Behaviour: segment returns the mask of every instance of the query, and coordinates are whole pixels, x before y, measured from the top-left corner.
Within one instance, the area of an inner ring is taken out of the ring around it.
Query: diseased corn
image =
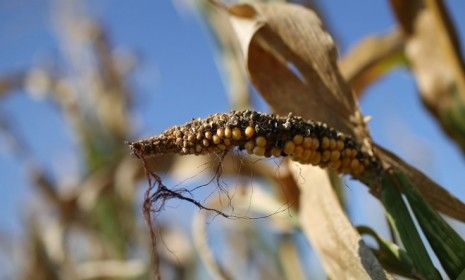
[[[197,154],[220,153],[235,147],[257,156],[289,157],[293,160],[305,164],[311,164],[329,168],[340,173],[349,173],[356,176],[369,169],[380,167],[377,159],[362,151],[360,146],[350,136],[344,135],[323,123],[305,120],[300,117],[290,115],[285,117],[246,110],[215,114],[203,119],[195,119],[182,126],[175,126],[154,137],[130,143],[131,150],[138,156],[153,156],[159,154],[173,153],[184,154]]]

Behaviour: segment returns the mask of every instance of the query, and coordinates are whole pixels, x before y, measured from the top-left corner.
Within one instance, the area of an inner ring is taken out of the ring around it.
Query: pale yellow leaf
[[[330,279],[394,279],[385,272],[372,252],[365,244],[360,236],[347,219],[331,187],[330,181],[326,172],[319,168],[307,165],[301,165],[297,163],[293,163],[291,167],[295,177],[298,178],[301,191],[301,201],[300,222],[303,229],[313,247],[323,259],[323,264]]]

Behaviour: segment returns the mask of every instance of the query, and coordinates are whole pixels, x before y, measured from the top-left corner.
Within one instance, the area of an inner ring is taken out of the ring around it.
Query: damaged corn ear
[[[130,147],[136,156],[145,157],[168,153],[187,154],[197,154],[220,153],[235,147],[257,156],[289,157],[293,160],[305,164],[311,164],[329,168],[340,173],[348,173],[356,176],[361,174],[366,170],[380,168],[380,163],[376,158],[363,151],[360,145],[349,136],[343,134],[329,127],[323,123],[304,120],[303,118],[290,115],[286,117],[248,111],[235,111],[228,113],[215,114],[203,119],[195,119],[182,126],[174,126],[157,136],[130,143]]]

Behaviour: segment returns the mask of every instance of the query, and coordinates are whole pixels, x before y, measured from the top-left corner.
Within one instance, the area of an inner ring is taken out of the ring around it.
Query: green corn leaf
[[[401,248],[397,245],[383,238],[377,234],[374,230],[369,227],[365,226],[357,226],[357,229],[360,234],[364,234],[372,236],[376,241],[378,245],[378,249],[372,248],[374,253],[383,266],[385,268],[389,271],[402,276],[417,279],[417,273],[412,261],[405,250]]]
[[[405,248],[408,255],[412,261],[413,265],[418,272],[420,278],[429,279],[441,279],[440,275],[434,266],[415,227],[414,223],[405,203],[399,190],[396,185],[396,181],[393,174],[389,172],[385,172],[382,176],[382,188],[381,199],[387,212],[387,217],[395,232],[400,238]]]
[[[449,277],[456,279],[462,273],[465,268],[465,242],[457,233],[437,212],[432,209],[415,189],[407,177],[402,172],[395,172],[395,174],[416,217],[425,235]]]

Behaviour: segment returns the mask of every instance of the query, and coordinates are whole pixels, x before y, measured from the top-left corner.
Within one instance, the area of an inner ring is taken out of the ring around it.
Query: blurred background
[[[112,0],[76,1],[0,0],[0,164],[0,279],[97,279],[118,278],[145,279],[149,277],[151,246],[142,215],[143,192],[147,184],[140,164],[130,154],[124,142],[159,133],[168,127],[211,114],[242,107],[229,93],[238,89],[231,85],[221,44],[210,24],[214,18],[202,1],[188,0],[158,1],[128,1]],[[462,200],[465,196],[465,166],[463,156],[455,144],[446,136],[419,100],[414,77],[407,69],[397,68],[369,87],[361,100],[362,112],[373,117],[370,127],[375,140],[427,174]],[[208,222],[209,241],[220,259],[236,259],[234,276],[280,279],[281,267],[270,265],[279,262],[280,251],[275,241],[284,239],[282,227],[269,224],[269,219],[246,221],[227,221],[218,217]],[[316,8],[336,40],[341,57],[363,38],[393,30],[396,22],[387,0],[335,1],[296,1]],[[191,222],[198,209],[183,202],[173,202],[157,217],[165,246],[160,246],[163,275],[171,279],[203,279],[208,276],[192,245]],[[368,194],[367,187],[346,178],[344,190],[349,217],[354,224],[368,224],[383,236],[389,234],[380,204]],[[190,182],[209,180],[202,173],[202,160],[190,161],[187,167],[171,157],[152,161],[153,168],[160,171],[169,186],[189,177],[188,172],[198,175]],[[292,233],[290,238],[302,259],[305,274],[313,279],[324,279],[324,274],[308,243],[300,233]],[[457,0],[447,0],[446,4],[461,39],[465,38],[465,2]],[[261,111],[269,110],[259,95],[246,85],[250,95],[249,104]],[[463,234],[465,226],[452,223]],[[213,190],[208,188],[200,197],[208,196]]]

